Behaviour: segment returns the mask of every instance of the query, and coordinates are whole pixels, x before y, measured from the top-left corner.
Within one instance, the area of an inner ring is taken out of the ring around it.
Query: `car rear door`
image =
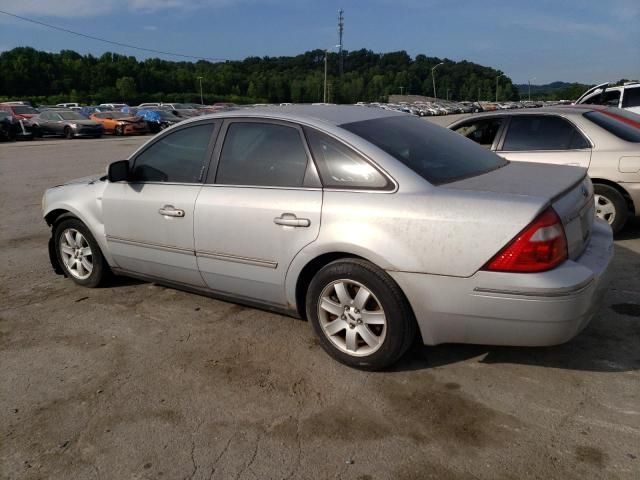
[[[525,114],[510,116],[504,132],[496,150],[499,155],[511,161],[525,161],[564,165],[580,166],[585,168],[589,167],[591,156],[591,143],[581,131],[572,123],[562,116],[549,114]]]
[[[301,129],[298,125],[284,122],[252,119],[230,119],[225,121],[214,156],[215,169],[211,169],[196,203],[194,232],[197,263],[208,288],[221,293],[280,306],[286,304],[284,284],[287,270],[295,255],[305,246],[315,240],[319,233],[323,193]]]
[[[126,182],[109,183],[105,189],[102,204],[106,238],[110,252],[119,269],[156,278],[202,287],[204,283],[199,273],[195,256],[193,229],[196,198],[200,192],[215,140],[217,123],[209,121],[186,125],[163,134],[131,160],[130,180]]]

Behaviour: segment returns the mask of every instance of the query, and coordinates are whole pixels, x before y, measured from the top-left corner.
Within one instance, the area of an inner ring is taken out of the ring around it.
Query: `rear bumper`
[[[520,274],[480,271],[468,278],[439,276],[402,272],[388,272],[403,290],[413,309],[425,344],[460,343],[524,346],[545,346],[563,343],[577,335],[589,322],[600,306],[609,282],[608,271],[613,254],[613,240],[610,226],[599,220],[594,223],[591,241],[579,259],[566,261],[563,265],[550,271],[532,274]]]

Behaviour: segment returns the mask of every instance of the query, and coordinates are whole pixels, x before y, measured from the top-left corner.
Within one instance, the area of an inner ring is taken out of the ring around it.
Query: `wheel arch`
[[[619,183],[609,180],[596,177],[591,178],[591,180],[594,185],[599,184],[608,186],[615,189],[622,195],[626,202],[629,210],[630,215],[634,216],[640,207],[636,208],[631,197],[624,187],[622,187]]]
[[[336,260],[349,259],[356,259],[365,261],[384,271],[385,270],[370,259],[357,254],[345,251],[334,251],[320,254],[308,261],[302,268],[297,278],[295,288],[295,308],[300,318],[307,319],[306,314],[306,293],[310,283],[313,278],[323,267]],[[391,278],[392,282],[396,283],[411,313],[413,322],[415,322],[417,335],[421,335],[416,320],[414,309],[402,288],[397,283],[395,279]]]

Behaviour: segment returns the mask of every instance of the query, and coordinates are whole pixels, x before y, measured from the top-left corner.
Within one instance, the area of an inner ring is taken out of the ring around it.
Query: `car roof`
[[[574,105],[556,106],[540,108],[527,108],[515,110],[497,110],[477,113],[471,116],[467,116],[459,120],[454,121],[451,125],[457,124],[469,120],[476,118],[504,116],[529,115],[543,115],[547,114],[556,115],[581,115],[587,112],[602,110],[598,106],[581,104],[579,105]]]
[[[335,126],[339,126],[344,124],[381,118],[407,115],[406,113],[375,108],[364,108],[360,106],[346,105],[299,105],[295,105],[251,108],[244,108],[205,115],[188,120],[189,122],[209,118],[255,117],[288,120],[293,122],[310,123],[319,122]]]

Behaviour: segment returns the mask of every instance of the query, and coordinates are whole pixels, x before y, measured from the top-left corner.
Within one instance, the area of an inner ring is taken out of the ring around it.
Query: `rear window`
[[[619,138],[626,141],[636,143],[640,143],[640,128],[635,127],[627,124],[601,112],[595,111],[591,111],[583,114],[587,119]]]
[[[442,184],[482,174],[501,167],[507,164],[505,160],[475,143],[450,130],[430,124],[424,120],[411,116],[395,116],[344,124],[341,127],[361,137],[389,154],[434,185]]]

